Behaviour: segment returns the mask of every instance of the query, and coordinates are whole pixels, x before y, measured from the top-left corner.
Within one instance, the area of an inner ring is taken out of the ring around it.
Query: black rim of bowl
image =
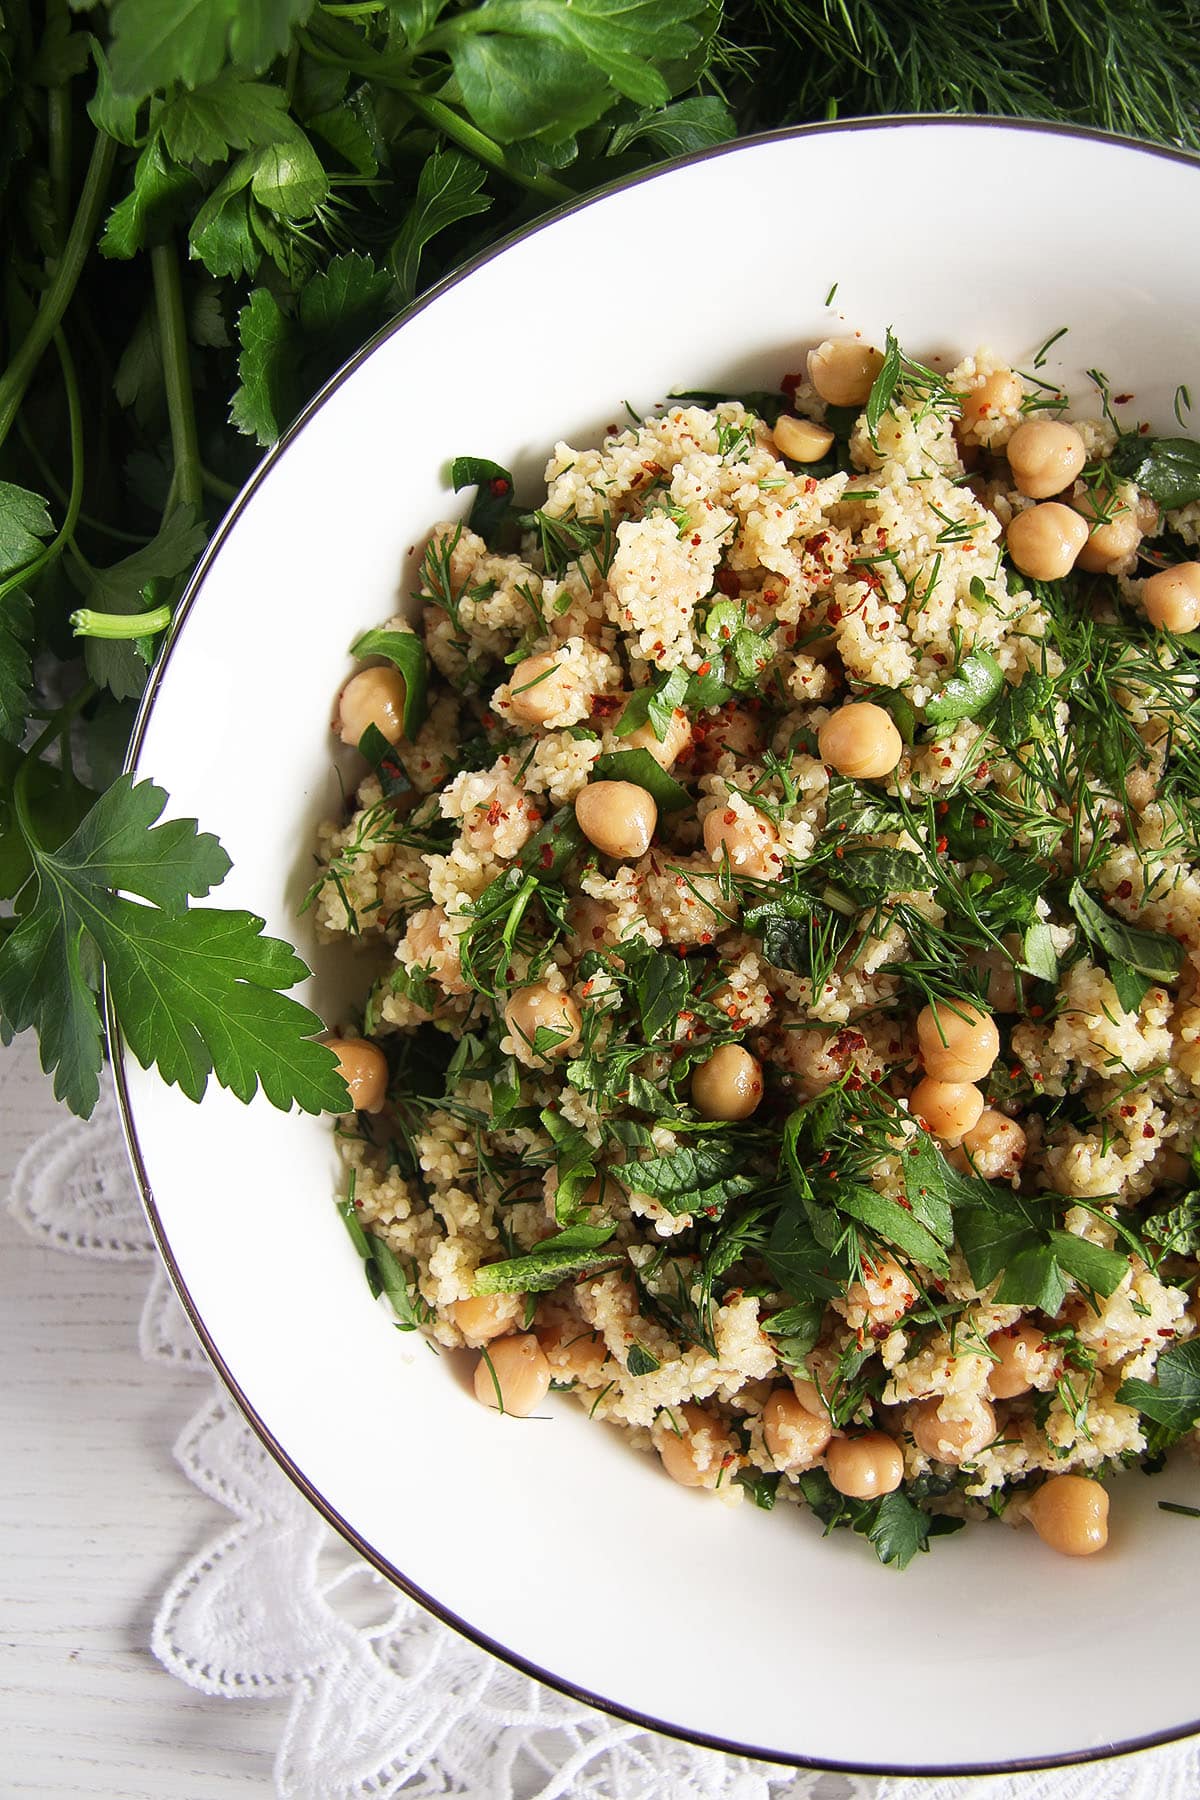
[[[788,1767],[871,1776],[962,1776],[1010,1773],[1093,1762],[1175,1742],[1200,1731],[1200,1718],[1169,1729],[1082,1750],[1001,1761],[962,1763],[884,1764],[814,1758],[709,1735],[653,1716],[580,1687],[498,1642],[449,1609],[400,1570],[343,1518],[292,1459],[248,1401],[205,1326],[176,1261],[158,1210],[142,1156],[125,1079],[124,1046],[107,991],[105,1005],[115,1087],[122,1127],[134,1174],[155,1240],[177,1294],[213,1366],[263,1445],[318,1512],[370,1565],[437,1618],[482,1649],[547,1686],[601,1712],[698,1747]],[[803,137],[902,128],[965,128],[1085,139],[1200,169],[1200,156],[1093,128],[990,116],[911,114],[858,118],[788,127],[744,137],[637,172],[546,213],[455,269],[374,334],[320,389],[258,465],[220,523],[185,590],[138,710],[124,769],[133,773],[164,673],[214,559],[263,479],[322,406],[376,349],[447,292],[516,245],[553,226],[560,219],[678,168],[724,157],[758,145]]]

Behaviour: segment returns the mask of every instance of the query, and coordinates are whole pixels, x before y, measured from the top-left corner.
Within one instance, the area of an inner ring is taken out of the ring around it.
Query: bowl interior
[[[340,797],[325,723],[355,635],[406,600],[414,555],[432,521],[463,512],[443,478],[454,454],[477,453],[510,465],[530,492],[555,439],[581,444],[676,389],[775,386],[806,344],[848,327],[880,339],[886,326],[926,360],[993,344],[1028,370],[1037,347],[1065,325],[1040,374],[1086,394],[1085,368],[1101,368],[1137,415],[1169,430],[1179,383],[1200,395],[1199,250],[1186,225],[1200,196],[1198,165],[1085,135],[944,120],[824,129],[751,142],[628,186],[534,231],[432,297],[336,382],[235,508],[195,589],[144,720],[136,766],[221,837],[235,864],[219,902],[250,907],[315,960],[314,1003],[330,1016],[371,978],[369,965],[313,947],[295,910],[312,874],[312,830]],[[474,1633],[550,1678],[670,1729],[788,1759],[892,1769],[979,1766],[1062,1757],[1188,1727],[1193,1718],[1191,1589],[1200,1564],[1196,1526],[1155,1506],[1195,1485],[1186,1470],[1116,1484],[1111,1550],[1096,1562],[1072,1563],[999,1526],[952,1537],[898,1576],[843,1533],[823,1542],[811,1516],[728,1508],[679,1489],[564,1396],[550,1396],[548,1420],[503,1420],[475,1404],[454,1361],[397,1332],[370,1299],[332,1200],[338,1179],[328,1122],[240,1107],[214,1086],[195,1108],[124,1059],[136,1146],[177,1279],[246,1404],[309,1487],[371,1554]],[[1098,214],[1134,221],[1145,254],[1103,260],[1094,247]],[[1121,1620],[1120,1681],[1113,1681],[1113,1631]]]

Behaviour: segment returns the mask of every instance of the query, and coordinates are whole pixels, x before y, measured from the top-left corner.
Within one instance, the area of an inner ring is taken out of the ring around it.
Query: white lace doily
[[[90,1257],[153,1264],[139,1335],[144,1359],[207,1381],[207,1396],[174,1448],[186,1478],[230,1512],[233,1522],[180,1571],[162,1598],[151,1635],[154,1653],[171,1674],[212,1697],[290,1699],[275,1762],[276,1792],[290,1800],[566,1800],[963,1800],[962,1780],[873,1779],[792,1771],[692,1747],[598,1713],[535,1682],[467,1642],[392,1587],[333,1533],[273,1461],[216,1380],[160,1265],[131,1178],[113,1103],[106,1097],[90,1124],[64,1119],[24,1154],[14,1178],[10,1209],[28,1232],[52,1247]],[[970,1781],[970,1800],[1196,1800],[1200,1793],[1200,1738],[1101,1765]]]

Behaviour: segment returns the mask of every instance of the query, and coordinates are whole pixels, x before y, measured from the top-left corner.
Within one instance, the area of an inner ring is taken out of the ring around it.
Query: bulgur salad
[[[1069,418],[1064,394],[984,350],[942,373],[905,355],[890,333],[881,352],[857,336],[826,341],[773,394],[678,396],[586,449],[555,445],[540,506],[518,508],[506,469],[477,457],[455,462],[454,486],[475,491],[468,519],[436,524],[419,558],[416,610],[362,636],[332,723],[367,765],[341,816],[322,826],[312,907],[321,936],[361,944],[363,1009],[334,1042],[357,1110],[338,1122],[348,1229],[399,1324],[471,1355],[482,1405],[523,1417],[563,1389],[686,1486],[766,1507],[787,1499],[868,1538],[882,1561],[901,1564],[971,1518],[1026,1523],[1055,1551],[1086,1556],[1107,1541],[1106,1475],[1131,1464],[1153,1471],[1200,1416],[1200,634],[1200,445],[1140,430],[1097,372],[1094,416]]]

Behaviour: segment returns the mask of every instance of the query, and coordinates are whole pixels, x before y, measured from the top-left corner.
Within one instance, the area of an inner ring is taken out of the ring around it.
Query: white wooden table
[[[171,1459],[170,1446],[203,1394],[200,1385],[141,1363],[135,1337],[149,1269],[90,1261],[35,1245],[0,1208],[0,1796],[98,1796],[108,1800],[213,1800],[272,1793],[271,1763],[283,1716],[278,1702],[237,1703],[199,1696],[165,1673],[152,1658],[147,1641],[158,1598],[172,1573],[229,1517],[190,1486]],[[57,1110],[28,1035],[0,1054],[0,1195],[6,1195],[12,1170],[24,1146],[55,1120]]]

